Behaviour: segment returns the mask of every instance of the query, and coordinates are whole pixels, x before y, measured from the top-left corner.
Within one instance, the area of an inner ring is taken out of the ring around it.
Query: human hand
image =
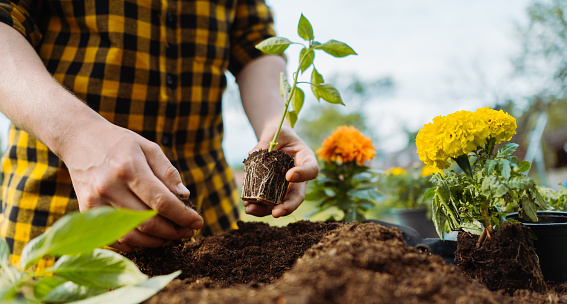
[[[298,208],[305,198],[306,182],[317,177],[318,173],[318,166],[315,154],[295,133],[289,126],[283,126],[278,139],[278,144],[274,150],[282,150],[294,158],[295,163],[295,167],[287,171],[286,178],[290,183],[285,197],[283,203],[275,206],[268,206],[256,204],[244,201],[245,213],[257,216],[265,216],[271,214],[275,218],[290,214]],[[269,142],[272,140],[275,129],[273,131],[263,132],[267,135],[261,137],[258,143],[253,149],[254,150],[269,148]]]
[[[179,173],[163,153],[158,145],[145,139],[134,132],[106,122],[79,128],[69,140],[60,156],[69,170],[81,211],[107,205],[119,208],[138,210],[155,209],[158,215],[146,221],[111,246],[121,251],[129,251],[138,247],[159,247],[171,240],[193,237],[194,229],[202,228],[203,219],[192,209],[185,206],[177,196],[188,197],[190,192],[183,184]]]

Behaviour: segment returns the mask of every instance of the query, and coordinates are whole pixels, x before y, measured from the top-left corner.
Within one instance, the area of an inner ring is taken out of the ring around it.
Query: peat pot
[[[398,224],[411,227],[418,231],[418,232],[422,238],[434,238],[438,237],[433,222],[427,218],[427,208],[413,208],[409,209],[401,208],[392,208],[391,212],[395,220]]]
[[[537,238],[534,242],[542,271],[544,277],[546,281],[552,281],[558,283],[567,281],[567,212],[555,211],[537,211],[539,221],[534,223],[525,221],[519,217],[517,212],[508,214],[506,218],[517,220],[530,228]]]

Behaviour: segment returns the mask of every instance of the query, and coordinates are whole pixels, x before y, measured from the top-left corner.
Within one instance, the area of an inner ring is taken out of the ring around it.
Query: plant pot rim
[[[541,222],[530,222],[519,218],[518,212],[513,212],[506,215],[506,218],[514,219],[519,221],[523,224],[527,226],[536,226],[540,227],[542,226],[567,227],[567,211],[543,211],[541,210],[536,212],[539,218],[543,217],[551,218],[564,219],[560,222],[543,223]]]

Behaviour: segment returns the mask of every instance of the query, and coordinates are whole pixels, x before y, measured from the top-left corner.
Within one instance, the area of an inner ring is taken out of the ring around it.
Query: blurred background
[[[354,125],[373,141],[378,153],[371,167],[384,170],[396,167],[409,168],[420,162],[415,149],[415,136],[423,125],[439,115],[446,115],[459,110],[473,110],[488,106],[494,109],[502,109],[517,119],[517,133],[512,140],[520,145],[517,156],[532,163],[530,174],[539,184],[560,189],[567,179],[567,35],[567,0],[502,0],[498,1],[410,0],[389,1],[361,0],[349,2],[334,0],[267,0],[274,14],[277,35],[295,41],[301,41],[297,33],[297,23],[302,12],[313,26],[316,40],[322,42],[333,39],[348,43],[359,55],[336,59],[322,52],[316,54],[315,65],[324,78],[338,88],[347,106],[319,104],[306,86],[306,101],[295,129],[315,151],[338,125]],[[242,162],[256,141],[240,104],[237,87],[231,75],[224,105],[226,136],[224,146],[229,161],[241,179]],[[300,47],[292,45],[287,50],[288,72],[296,71]],[[290,217],[272,222],[283,224],[300,219],[311,207],[307,201]],[[373,216],[387,218],[383,208],[378,207]],[[303,79],[308,81],[310,73],[308,69]],[[247,216],[245,220],[259,220]]]
[[[316,54],[315,65],[326,81],[337,86],[347,106],[340,106],[317,103],[309,89],[305,88],[306,100],[295,129],[315,151],[330,133],[339,125],[353,125],[372,139],[377,151],[377,156],[370,166],[385,171],[395,167],[411,168],[420,163],[416,153],[415,136],[423,125],[439,115],[446,115],[459,110],[475,110],[481,106],[502,109],[517,118],[517,133],[512,140],[520,145],[517,156],[533,163],[529,175],[542,185],[559,188],[567,179],[567,44],[567,0],[479,0],[475,1],[453,0],[396,0],[356,0],[348,2],[341,0],[266,0],[273,10],[277,35],[298,42],[297,24],[302,12],[313,26],[316,41],[323,42],[333,39],[348,43],[359,55],[342,58],[334,58],[322,52]],[[225,135],[224,148],[229,162],[234,169],[239,184],[242,178],[242,162],[257,141],[243,111],[233,76],[228,74],[229,82],[224,101]],[[282,225],[302,218],[314,207],[307,201],[292,215],[279,220],[245,217],[245,220],[265,220]],[[300,47],[292,45],[286,52],[289,72],[297,68]],[[9,121],[0,116],[0,140],[4,149]],[[374,217],[387,217],[383,208],[377,206]],[[308,69],[303,79],[308,81],[310,73]]]

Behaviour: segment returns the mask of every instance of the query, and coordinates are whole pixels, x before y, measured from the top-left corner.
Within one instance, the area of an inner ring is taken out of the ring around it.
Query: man
[[[260,143],[253,149],[268,147],[283,109],[283,103],[279,94],[279,73],[285,70],[285,62],[280,56],[264,56],[254,48],[255,44],[273,35],[271,12],[262,0],[188,1],[36,1],[26,0],[11,2],[0,0],[0,109],[12,122],[7,149],[2,161],[2,212],[0,218],[0,236],[8,242],[12,251],[12,262],[17,262],[23,246],[68,212],[107,205],[138,210],[155,209],[160,213],[123,237],[112,246],[125,252],[137,247],[158,247],[171,240],[192,237],[194,229],[202,228],[205,235],[235,227],[237,192],[221,147],[223,132],[221,109],[221,96],[226,84],[224,73],[227,69],[234,74],[240,89],[243,105]],[[316,177],[318,169],[314,154],[289,127],[284,127],[276,149],[282,149],[294,157],[298,166],[287,172],[286,178],[292,182],[284,204],[271,208],[245,203],[247,214],[281,216],[292,213],[304,199],[305,181]],[[178,195],[187,196],[202,209],[203,218],[180,202]],[[39,268],[51,266],[53,259],[40,262]]]

